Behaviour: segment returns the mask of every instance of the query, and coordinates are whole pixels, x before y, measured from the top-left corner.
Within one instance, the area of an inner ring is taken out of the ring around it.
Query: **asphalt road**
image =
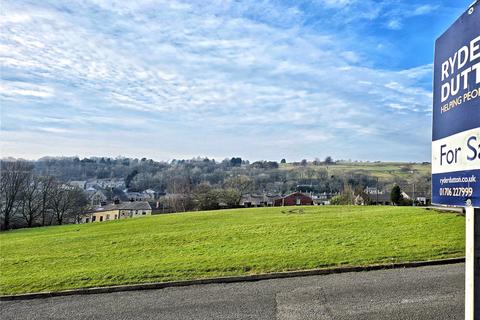
[[[276,319],[280,320],[339,319],[410,319],[414,320],[425,319],[463,319],[464,313],[464,264],[450,265],[329,275],[292,278],[240,283],[203,285],[155,290],[123,292],[107,294],[83,295],[19,301],[0,302],[1,320],[14,319],[163,319],[200,320],[223,319]]]

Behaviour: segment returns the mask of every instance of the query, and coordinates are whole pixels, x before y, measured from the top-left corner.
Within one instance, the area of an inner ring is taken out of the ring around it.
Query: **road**
[[[410,319],[414,320],[425,319],[463,319],[464,292],[464,264],[449,265],[328,275],[269,280],[254,282],[203,285],[140,291],[122,292],[107,294],[83,295],[19,301],[6,301],[0,303],[1,319],[133,319],[179,319],[183,320],[194,319],[276,319],[280,320],[339,319]]]

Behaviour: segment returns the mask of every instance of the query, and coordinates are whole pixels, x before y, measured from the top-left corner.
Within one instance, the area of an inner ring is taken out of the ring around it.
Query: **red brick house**
[[[274,206],[292,206],[309,205],[313,205],[313,199],[309,196],[299,192],[296,192],[275,200]]]

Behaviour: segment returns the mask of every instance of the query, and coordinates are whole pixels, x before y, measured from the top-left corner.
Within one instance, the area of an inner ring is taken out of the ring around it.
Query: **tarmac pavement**
[[[326,319],[387,319],[391,320],[404,319],[420,320],[464,319],[464,263],[447,265],[336,274],[279,279],[264,280],[255,282],[198,285],[151,290],[55,297],[39,299],[0,302],[0,316],[1,320],[38,319],[163,319],[195,320],[228,319],[264,319],[293,320]]]

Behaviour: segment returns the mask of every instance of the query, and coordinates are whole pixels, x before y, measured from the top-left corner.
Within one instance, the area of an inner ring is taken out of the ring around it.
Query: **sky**
[[[434,41],[467,8],[471,1],[331,0],[294,1],[127,1],[121,0],[43,1],[5,0],[0,5],[0,145],[1,157],[39,158],[45,156],[122,156],[163,160],[202,157],[221,159],[236,156],[252,160],[278,160],[297,161],[303,159],[325,158],[379,161],[430,161],[432,101],[432,66]]]

